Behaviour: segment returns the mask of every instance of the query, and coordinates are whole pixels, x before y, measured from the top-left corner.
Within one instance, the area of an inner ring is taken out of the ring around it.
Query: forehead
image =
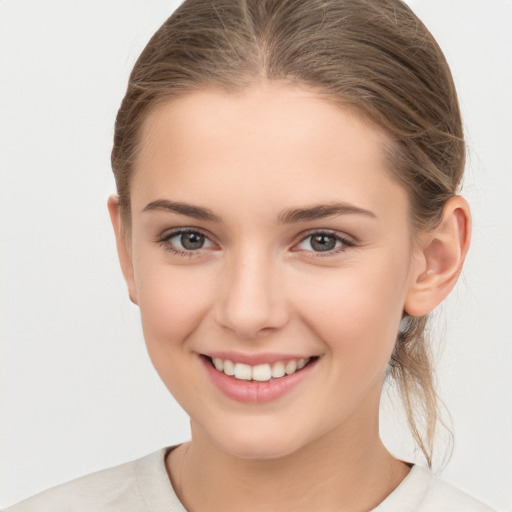
[[[221,200],[232,200],[233,196],[249,205],[255,197],[265,197],[268,207],[286,202],[302,203],[343,200],[363,203],[376,201],[388,188],[404,196],[404,191],[393,180],[386,167],[384,148],[388,140],[383,131],[360,116],[329,101],[314,91],[287,83],[265,82],[235,94],[214,90],[196,91],[158,106],[146,119],[142,129],[140,150],[136,161],[132,195],[139,195],[141,203],[157,199],[165,192],[183,201],[210,200],[214,194]]]
[[[336,104],[326,96],[311,88],[285,81],[264,81],[236,93],[213,89],[198,90],[160,104],[150,112],[143,124],[141,136],[141,158],[148,157],[163,140],[185,142],[187,135],[191,135],[195,144],[201,144],[205,148],[222,143],[228,147],[252,140],[264,142],[267,149],[281,145],[295,145],[295,151],[309,150],[312,144],[325,151],[331,142],[344,149],[347,157],[351,147],[355,155],[360,148],[370,157],[382,157],[381,147],[388,141],[383,131],[354,111]]]

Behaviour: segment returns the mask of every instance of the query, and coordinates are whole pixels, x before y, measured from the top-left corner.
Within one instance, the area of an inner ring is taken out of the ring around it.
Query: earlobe
[[[115,235],[117,250],[122,272],[126,282],[130,299],[134,304],[138,304],[134,275],[132,257],[125,226],[123,224],[119,204],[119,197],[116,195],[111,195],[108,200],[108,209]]]
[[[429,313],[445,299],[456,283],[460,274],[469,246],[471,234],[471,218],[469,206],[462,196],[454,196],[448,200],[443,209],[442,217],[437,226],[423,235],[420,249],[412,273],[410,286],[404,308],[407,314],[414,316],[423,316]]]

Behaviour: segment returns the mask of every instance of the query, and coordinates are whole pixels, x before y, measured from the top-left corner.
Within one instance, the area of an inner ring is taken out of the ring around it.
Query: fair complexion
[[[170,478],[187,511],[370,510],[392,492],[408,473],[410,467],[392,457],[380,442],[378,426],[379,401],[385,372],[404,311],[418,316],[430,312],[446,295],[456,282],[469,241],[469,211],[462,197],[450,199],[437,230],[417,234],[410,224],[407,192],[391,177],[383,159],[386,137],[378,128],[306,89],[281,82],[265,82],[234,95],[215,90],[197,91],[157,107],[145,120],[131,187],[131,227],[123,226],[116,197],[109,200],[122,268],[132,300],[139,305],[148,352],[161,379],[191,417],[192,441],[172,451],[167,461]],[[213,358],[220,368],[238,363],[240,372],[262,371],[264,383],[237,379],[213,368]],[[267,379],[266,373],[292,361],[307,365],[289,376]]]

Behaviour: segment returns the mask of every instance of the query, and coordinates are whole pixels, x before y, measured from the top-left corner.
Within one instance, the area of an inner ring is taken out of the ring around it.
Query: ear
[[[119,204],[119,196],[113,195],[108,198],[108,208],[115,235],[118,255],[123,275],[127,284],[130,299],[134,304],[138,304],[135,282],[131,250],[129,246],[129,238],[127,235],[126,228],[123,224]]]
[[[404,307],[405,312],[411,316],[422,316],[428,314],[446,298],[458,280],[469,247],[471,235],[471,218],[469,206],[462,196],[454,196],[448,200],[443,209],[442,218],[436,227],[424,233],[421,237],[416,260],[412,267],[412,273],[410,285]]]

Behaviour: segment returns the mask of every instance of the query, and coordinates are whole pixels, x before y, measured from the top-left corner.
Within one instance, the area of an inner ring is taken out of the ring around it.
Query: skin
[[[161,379],[191,417],[192,441],[172,451],[167,461],[170,478],[182,502],[190,511],[209,510],[370,510],[397,487],[411,468],[390,455],[380,441],[378,427],[379,402],[384,376],[403,314],[425,315],[444,299],[456,282],[469,242],[470,219],[467,204],[458,195],[447,203],[440,226],[427,233],[414,233],[408,214],[408,193],[392,178],[384,163],[385,134],[367,121],[320,98],[314,91],[284,82],[264,82],[235,95],[215,90],[196,91],[159,107],[145,119],[131,189],[131,232],[124,231],[116,197],[108,200],[122,267],[132,301],[139,305],[148,352]],[[199,355],[223,350],[244,354],[275,353],[319,357],[305,379],[288,394],[267,404],[245,404],[226,397],[211,384]],[[341,203],[350,210],[316,219],[282,222],[284,211]],[[210,210],[217,219],[200,219],[163,208],[161,200],[184,203]],[[206,236],[202,249],[185,251],[174,229],[187,227]],[[309,236],[320,231],[341,239],[330,252],[318,252]]]

